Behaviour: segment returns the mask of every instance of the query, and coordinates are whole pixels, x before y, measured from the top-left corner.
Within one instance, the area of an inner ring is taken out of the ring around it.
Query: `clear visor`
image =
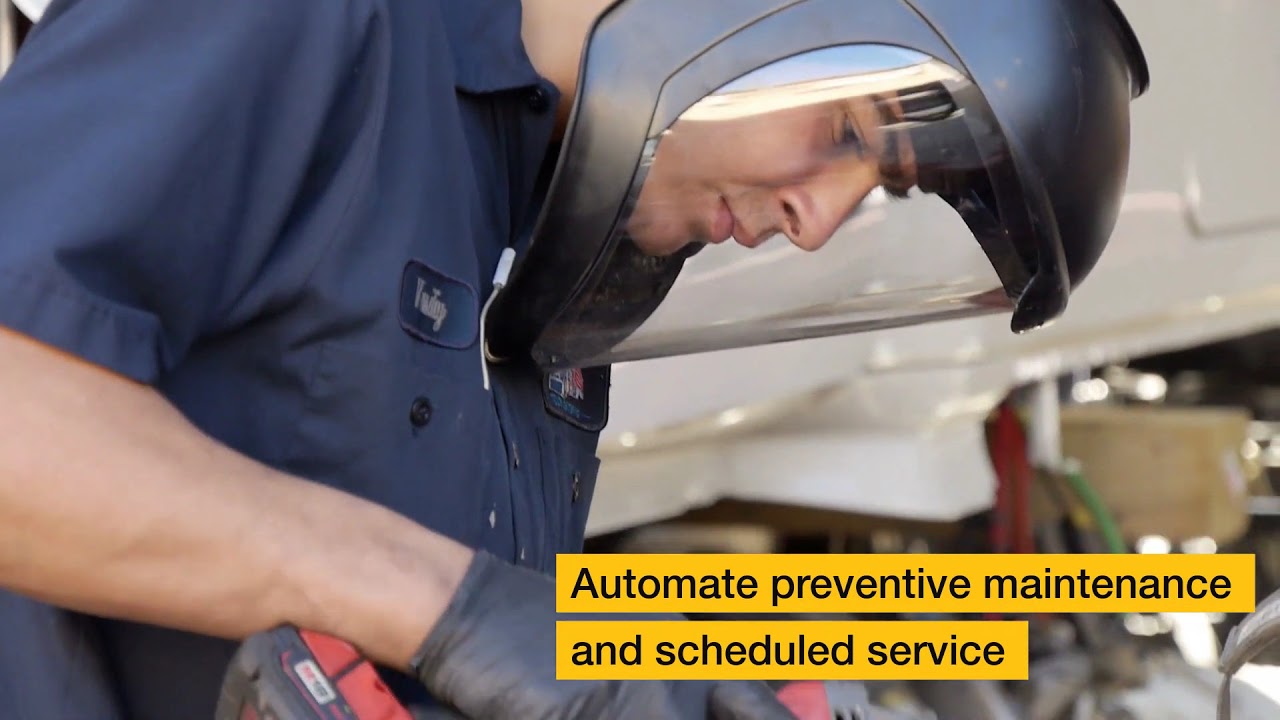
[[[1008,164],[1008,152],[979,94],[965,76],[937,59],[892,46],[856,45],[829,48],[781,60],[749,74],[705,97],[649,142],[608,252],[577,296],[542,338],[538,355],[554,364],[585,366],[858,331],[1008,309],[1028,278],[1028,262],[1017,254],[1008,227],[1024,220],[1027,212]]]

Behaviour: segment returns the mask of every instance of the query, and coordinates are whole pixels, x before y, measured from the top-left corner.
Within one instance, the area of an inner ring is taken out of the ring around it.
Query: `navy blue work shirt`
[[[579,551],[598,466],[596,428],[548,411],[548,388],[556,382],[523,365],[491,367],[492,392],[484,390],[477,320],[502,249],[520,242],[538,203],[535,190],[550,146],[558,93],[530,65],[520,35],[520,0],[56,0],[0,83],[0,323],[140,382],[154,385],[206,434],[275,468],[362,495],[470,546],[552,572],[556,552]],[[0,696],[25,698],[34,717],[112,717],[77,705],[97,687],[87,668],[104,670],[129,720],[209,717],[234,644],[148,626],[76,616],[11,622],[25,627],[28,643],[15,649],[7,632]]]

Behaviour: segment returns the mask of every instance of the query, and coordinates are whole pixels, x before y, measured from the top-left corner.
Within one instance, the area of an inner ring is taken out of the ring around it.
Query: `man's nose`
[[[779,190],[776,195],[781,217],[779,223],[783,232],[796,247],[806,251],[816,251],[825,245],[840,227],[852,214],[874,185],[874,179],[857,177],[852,183],[847,176],[843,182],[834,182],[830,179],[820,180]]]

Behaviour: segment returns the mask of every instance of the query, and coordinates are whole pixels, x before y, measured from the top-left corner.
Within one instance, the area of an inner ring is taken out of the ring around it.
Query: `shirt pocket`
[[[390,344],[381,349],[362,342],[341,341],[322,344],[314,374],[308,382],[306,411],[297,423],[290,464],[306,476],[379,503],[464,543],[475,544],[489,527],[490,504],[485,478],[493,462],[481,451],[486,428],[485,405],[472,396],[483,392],[477,383],[475,388],[432,370],[416,347]]]

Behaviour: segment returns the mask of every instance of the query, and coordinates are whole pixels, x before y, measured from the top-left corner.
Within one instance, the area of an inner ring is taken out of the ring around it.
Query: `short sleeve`
[[[341,102],[357,66],[366,18],[351,0],[55,0],[0,81],[0,324],[142,382],[155,382],[236,298],[250,288],[257,271],[273,251],[303,188],[315,188],[314,164],[331,110]],[[322,148],[325,158],[343,154],[341,149]]]

